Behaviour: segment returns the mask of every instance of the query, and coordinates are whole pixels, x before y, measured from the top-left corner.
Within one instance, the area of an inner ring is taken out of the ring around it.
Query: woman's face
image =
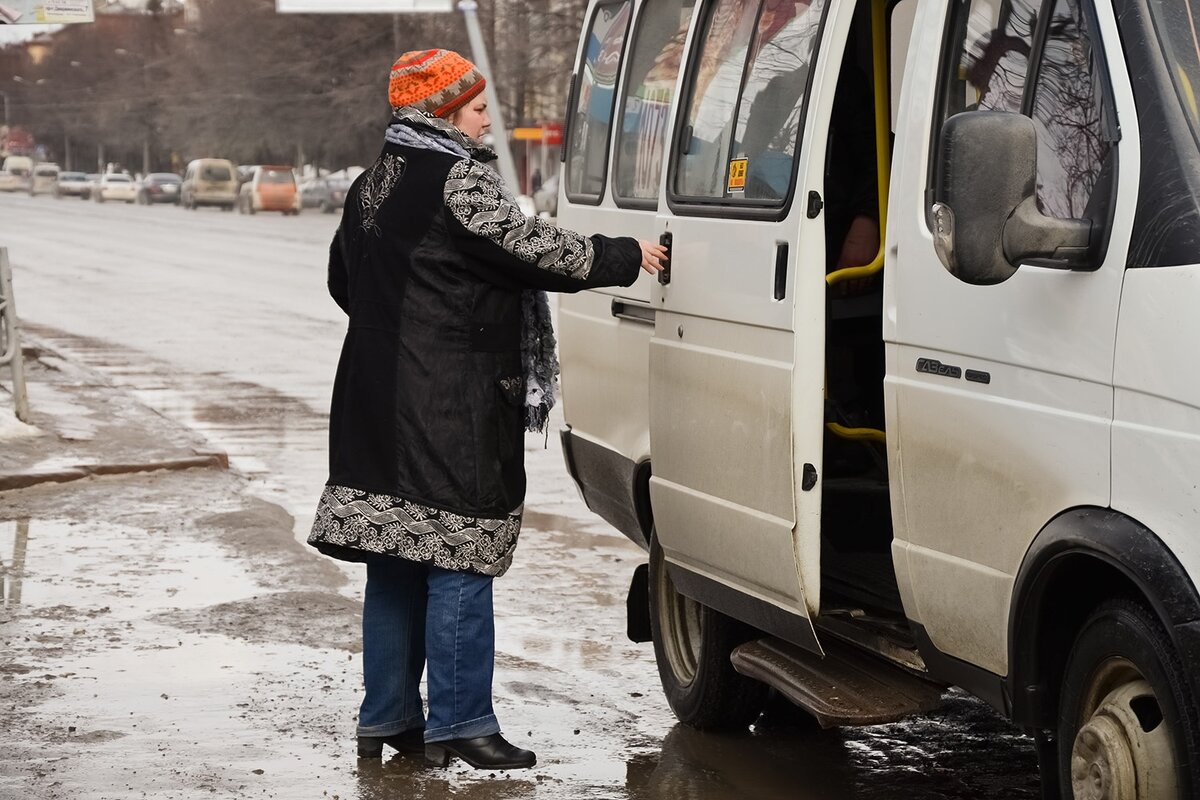
[[[450,121],[465,135],[473,139],[478,139],[490,129],[490,118],[487,110],[488,106],[485,97],[481,94],[472,100],[465,106],[452,115]]]

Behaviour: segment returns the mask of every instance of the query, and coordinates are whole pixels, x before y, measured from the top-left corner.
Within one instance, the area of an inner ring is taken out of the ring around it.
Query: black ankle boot
[[[413,754],[418,754],[424,751],[423,729],[412,729],[390,736],[377,737],[373,736],[358,736],[357,743],[358,758],[381,758],[384,744],[402,753]]]
[[[531,751],[516,747],[505,740],[500,733],[487,736],[463,739],[455,739],[426,743],[425,748],[425,758],[428,763],[443,767],[448,766],[452,756],[457,756],[474,768],[496,770],[530,768],[536,764],[536,755]]]

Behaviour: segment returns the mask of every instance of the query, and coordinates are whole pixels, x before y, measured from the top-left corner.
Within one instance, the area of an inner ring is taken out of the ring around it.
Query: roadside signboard
[[[341,14],[376,13],[450,12],[454,10],[453,0],[276,0],[277,13],[336,13]]]
[[[94,22],[94,0],[0,0],[0,24],[58,24]]]

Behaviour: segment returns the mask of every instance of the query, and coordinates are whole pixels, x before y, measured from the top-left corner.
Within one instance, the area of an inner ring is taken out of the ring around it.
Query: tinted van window
[[[790,185],[810,66],[815,52],[824,0],[796,3],[777,0],[718,0],[705,23],[701,49],[692,77],[674,190],[680,197],[713,198],[732,203],[749,200],[769,200],[781,205]]]
[[[1151,0],[1149,7],[1160,46],[1171,76],[1177,101],[1182,107],[1191,130],[1194,144],[1200,149],[1200,32],[1200,0]]]
[[[597,6],[588,35],[582,67],[579,73],[575,107],[570,127],[570,141],[566,188],[570,197],[599,201],[603,190],[611,125],[616,98],[616,85],[630,20],[631,2],[625,1]]]
[[[1089,202],[1111,145],[1102,134],[1101,117],[1102,106],[1098,98],[1094,53],[1084,17],[1077,0],[1056,0],[1049,24],[1034,94],[1033,115],[1038,137],[1038,198],[1040,210],[1050,216],[1071,219],[1089,217]]]
[[[651,201],[657,197],[668,134],[669,114],[688,30],[694,7],[694,0],[669,0],[660,4],[645,3],[636,31],[624,91],[615,165],[615,193],[618,199]]]
[[[231,180],[231,174],[229,169],[225,166],[211,165],[206,165],[201,169],[200,178],[207,181],[227,181]]]
[[[1020,112],[1041,2],[1029,0],[970,0],[959,4],[951,52],[958,55],[951,62],[943,104],[943,120],[963,111],[983,110]]]

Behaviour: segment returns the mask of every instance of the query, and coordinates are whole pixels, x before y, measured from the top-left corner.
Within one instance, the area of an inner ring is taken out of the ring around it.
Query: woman
[[[357,725],[359,757],[379,757],[385,744],[444,766],[455,755],[477,768],[506,769],[534,766],[536,756],[505,741],[491,706],[494,642],[491,580],[507,571],[517,542],[524,498],[523,431],[543,431],[554,400],[558,369],[545,292],[633,284],[640,268],[656,273],[666,254],[659,245],[627,238],[586,237],[522,215],[510,193],[486,163],[496,156],[477,141],[490,127],[482,74],[454,51],[430,50],[405,53],[392,68],[388,93],[394,114],[380,158],[352,185],[330,254],[329,291],[350,318],[330,406],[330,474],[308,542],[327,555],[368,565],[363,620],[365,694]],[[428,719],[423,713],[418,681],[427,663]]]

